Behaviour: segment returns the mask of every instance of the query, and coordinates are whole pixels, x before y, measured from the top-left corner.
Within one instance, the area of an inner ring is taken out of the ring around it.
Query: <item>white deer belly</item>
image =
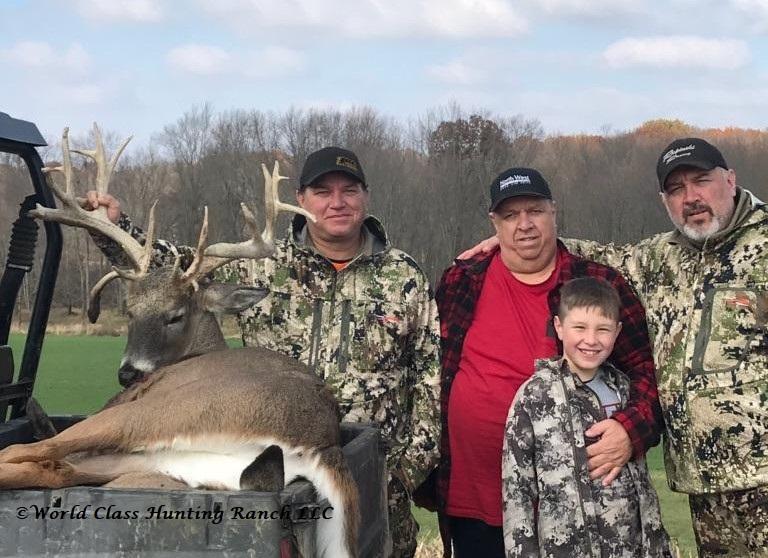
[[[184,451],[178,451],[168,450],[147,455],[152,470],[157,471],[184,482],[193,488],[202,487],[230,490],[239,490],[241,474],[259,454],[245,451],[239,453],[227,454],[220,454],[208,452]]]
[[[148,462],[148,469],[160,472],[184,482],[193,487],[204,487],[234,490],[240,490],[240,479],[243,472],[264,450],[273,445],[278,445],[283,452],[284,479],[285,485],[300,476],[312,477],[310,472],[317,464],[317,458],[313,452],[308,452],[305,448],[289,446],[274,439],[265,439],[251,440],[246,442],[230,440],[218,436],[207,438],[176,438],[165,448],[149,449],[143,453]]]

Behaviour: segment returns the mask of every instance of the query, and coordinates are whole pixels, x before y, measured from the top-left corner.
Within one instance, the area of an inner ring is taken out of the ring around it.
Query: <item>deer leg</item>
[[[263,492],[272,492],[282,490],[284,486],[285,475],[284,470],[283,452],[278,445],[272,445],[259,455],[243,472],[240,479],[240,489]]]
[[[17,444],[9,446],[0,452],[0,464],[18,464],[30,462],[36,462],[50,460],[54,457],[42,441],[28,444]]]
[[[26,415],[32,427],[35,439],[40,440],[51,438],[58,433],[49,417],[34,397],[30,397],[26,405]]]
[[[115,474],[94,473],[82,471],[76,467],[64,461],[57,461],[45,460],[43,461],[16,463],[8,463],[0,464],[0,489],[41,488],[59,488],[80,485],[101,485],[115,478]]]
[[[134,402],[128,402],[101,411],[73,425],[51,438],[28,444],[14,444],[0,451],[0,463],[18,463],[51,460],[60,460],[73,453],[88,451],[111,449],[129,445],[133,432],[147,432],[130,426],[141,419],[163,421],[160,417],[144,417],[136,418],[136,414],[146,413],[146,408],[141,408]],[[139,444],[144,440],[138,440]]]

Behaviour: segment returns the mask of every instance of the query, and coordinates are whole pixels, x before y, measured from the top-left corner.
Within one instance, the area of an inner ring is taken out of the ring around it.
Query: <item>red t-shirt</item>
[[[535,359],[553,357],[558,353],[555,340],[547,335],[547,324],[550,317],[547,298],[550,290],[556,286],[560,268],[559,260],[553,273],[542,284],[530,285],[522,283],[511,274],[497,254],[491,261],[476,307],[473,320],[463,344],[459,369],[452,385],[449,402],[448,422],[452,464],[447,505],[447,515],[480,519],[489,525],[502,526],[501,473],[501,456],[505,424],[509,408],[517,390],[533,373]]]

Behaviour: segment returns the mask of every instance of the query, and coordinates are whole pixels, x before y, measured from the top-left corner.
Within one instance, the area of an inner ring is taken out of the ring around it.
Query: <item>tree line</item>
[[[367,107],[344,110],[291,110],[281,113],[241,110],[218,112],[208,104],[196,106],[158,132],[148,145],[126,152],[112,178],[110,192],[120,198],[127,213],[142,226],[153,201],[158,199],[159,236],[182,244],[195,243],[206,204],[209,208],[210,242],[240,240],[244,230],[239,208],[241,200],[259,212],[263,206],[261,163],[281,162],[281,174],[293,178],[281,187],[283,201],[292,201],[301,167],[308,153],[327,145],[345,146],[359,154],[371,192],[371,213],[382,220],[393,244],[414,256],[434,283],[456,254],[491,233],[487,215],[489,182],[502,170],[513,165],[538,168],[550,184],[556,203],[560,235],[626,243],[671,228],[659,197],[654,165],[662,148],[673,139],[693,135],[707,138],[718,146],[737,173],[738,182],[766,200],[768,168],[768,130],[738,129],[700,129],[678,120],[652,120],[628,132],[608,132],[598,135],[547,135],[538,121],[520,116],[502,117],[485,112],[468,113],[457,106],[433,110],[405,124]],[[65,244],[54,303],[72,312],[83,310],[91,285],[110,268],[83,231],[64,228]],[[11,226],[22,199],[32,191],[24,164],[14,156],[0,155],[0,259],[5,262]],[[80,196],[92,181],[93,164],[77,157],[76,177]],[[110,288],[103,298],[103,306],[119,307],[120,289]],[[60,145],[52,144],[40,153],[46,162],[60,159]],[[92,137],[86,134],[70,138],[74,147],[92,147]],[[113,151],[121,138],[106,131],[105,142]],[[278,230],[286,230],[289,217],[282,216]],[[29,279],[36,284],[36,268]]]

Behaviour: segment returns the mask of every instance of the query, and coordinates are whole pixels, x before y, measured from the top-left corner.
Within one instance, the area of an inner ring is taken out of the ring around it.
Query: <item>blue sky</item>
[[[139,146],[192,107],[209,101],[215,111],[250,109],[281,112],[289,108],[370,106],[403,122],[455,102],[468,111],[482,109],[503,116],[521,115],[539,120],[547,133],[595,133],[630,129],[651,118],[680,118],[697,126],[768,128],[768,0],[520,0],[135,0],[0,0],[0,111],[35,122],[47,138],[54,139],[66,125],[75,133],[84,133],[94,120],[120,135],[134,134]]]

